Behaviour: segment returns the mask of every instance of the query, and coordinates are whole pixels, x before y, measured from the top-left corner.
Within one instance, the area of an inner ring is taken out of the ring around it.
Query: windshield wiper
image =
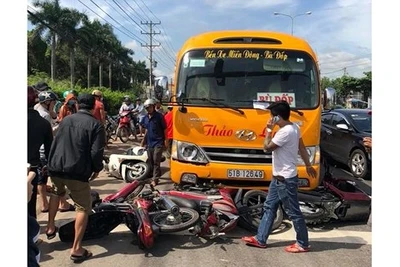
[[[223,99],[205,98],[186,98],[183,100],[195,100],[206,101],[217,106],[218,105],[222,105],[223,107],[231,109],[238,112],[242,115],[244,115],[244,111],[238,108],[228,105],[224,103],[218,101],[226,101]]]
[[[277,103],[274,101],[258,100],[241,100],[243,101],[238,100],[240,101],[236,101],[234,102],[250,103],[258,102],[263,103],[270,103],[268,104]],[[295,112],[302,116],[304,115],[304,113],[298,109],[296,108],[292,108],[291,106],[290,110]]]

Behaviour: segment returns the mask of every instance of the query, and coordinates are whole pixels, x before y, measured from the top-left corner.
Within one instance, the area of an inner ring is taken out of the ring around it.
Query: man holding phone
[[[309,161],[309,157],[300,134],[300,130],[298,125],[293,123],[289,120],[290,116],[290,106],[286,101],[282,101],[271,104],[269,108],[273,117],[267,122],[267,132],[264,143],[264,152],[272,152],[273,178],[269,187],[267,199],[264,204],[264,214],[260,223],[257,236],[246,236],[241,239],[248,245],[263,248],[267,247],[266,243],[274,221],[279,203],[282,202],[285,210],[294,224],[297,242],[285,248],[286,252],[294,253],[305,252],[309,251],[309,245],[308,234],[304,218],[300,210],[297,193],[298,187],[297,158],[299,153],[306,166],[308,175],[313,178],[316,178],[316,171],[311,165]],[[277,124],[280,127],[272,139],[272,131]]]

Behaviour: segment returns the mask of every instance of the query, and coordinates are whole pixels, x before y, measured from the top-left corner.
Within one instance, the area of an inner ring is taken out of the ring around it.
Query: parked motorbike
[[[154,243],[154,238],[161,233],[166,233],[179,232],[188,229],[197,223],[199,216],[198,212],[189,208],[182,208],[178,206],[165,195],[154,194],[155,190],[145,190],[139,194],[139,189],[143,189],[145,182],[137,180],[126,186],[133,190],[130,194],[131,202],[124,202],[118,195],[122,190],[115,194],[109,196],[100,202],[94,201],[95,205],[89,217],[83,240],[96,239],[107,235],[121,223],[125,223],[128,228],[135,234],[140,248],[151,248]],[[74,228],[75,220],[62,225],[59,229],[59,237],[62,242],[72,242],[74,238],[75,232]]]
[[[111,140],[116,140],[117,135],[118,121],[117,123],[118,117],[118,115],[114,116],[111,116],[107,115],[106,118],[106,126],[105,124],[107,141],[108,142]]]
[[[118,127],[116,131],[118,137],[120,138],[121,142],[125,143],[128,142],[129,138],[130,135],[136,133],[133,133],[133,129],[131,129],[131,125],[130,120],[131,122],[131,117],[132,111],[124,111],[119,114],[119,123]],[[137,139],[136,135],[135,134],[136,139]]]
[[[123,180],[129,184],[135,180],[141,180],[147,178],[151,172],[150,166],[148,162],[148,156],[146,148],[138,146],[133,146],[127,150],[125,154],[112,154],[109,156],[104,156],[104,162],[103,162],[106,173],[107,171],[110,175]],[[162,156],[161,161],[162,162],[166,161],[166,156]]]

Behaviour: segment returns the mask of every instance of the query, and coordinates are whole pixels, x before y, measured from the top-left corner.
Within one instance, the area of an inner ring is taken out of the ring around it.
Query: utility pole
[[[153,36],[157,34],[159,34],[162,32],[156,32],[153,30],[153,26],[161,24],[161,22],[155,22],[149,21],[151,22],[145,21],[147,22],[141,22],[142,25],[148,25],[149,27],[149,32],[145,32],[141,31],[142,34],[146,34],[149,35],[149,44],[141,44],[142,47],[146,47],[149,48],[150,53],[149,58],[150,63],[149,72],[149,86],[151,89],[152,84],[153,64],[154,64],[153,59],[153,48],[156,47],[160,46],[160,44],[153,44]]]

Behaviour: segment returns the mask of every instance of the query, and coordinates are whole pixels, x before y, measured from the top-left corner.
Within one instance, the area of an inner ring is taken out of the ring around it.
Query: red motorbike
[[[145,190],[140,193],[146,182],[136,180],[127,185],[115,194],[110,195],[103,200],[100,199],[98,193],[92,191],[93,205],[92,213],[89,216],[88,223],[84,235],[83,240],[96,239],[107,235],[121,223],[125,223],[128,228],[135,234],[139,247],[143,249],[153,247],[155,236],[160,233],[168,233],[186,230],[195,225],[199,219],[199,215],[197,211],[189,208],[179,207],[168,198],[170,197],[151,193],[153,191]],[[74,227],[75,221],[71,221],[59,227],[59,237],[62,242],[72,242],[75,234]]]
[[[128,142],[130,134],[134,134],[136,138],[136,129],[132,129],[131,126],[131,119],[132,114],[135,114],[133,112],[128,110],[129,111],[124,111],[119,114],[119,122],[118,127],[116,131],[116,135],[120,138],[121,142],[125,143]]]

